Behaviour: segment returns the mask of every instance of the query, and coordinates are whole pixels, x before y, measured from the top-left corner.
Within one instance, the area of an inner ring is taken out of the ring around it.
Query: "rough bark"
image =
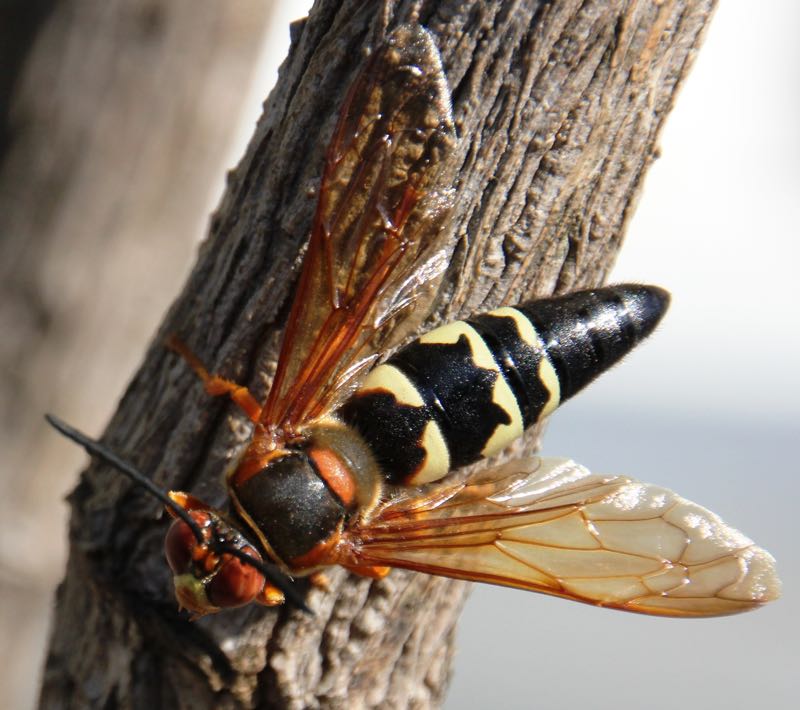
[[[525,298],[601,282],[611,265],[656,149],[657,136],[700,41],[714,0],[540,2],[519,0],[485,3],[422,2],[418,19],[437,36],[452,93],[460,143],[443,176],[459,190],[455,213],[447,226],[459,240],[437,315],[443,319]],[[287,607],[276,610],[253,608],[191,622],[177,614],[159,544],[167,523],[158,519],[158,506],[105,468],[93,464],[72,495],[71,550],[67,574],[58,594],[57,613],[42,695],[42,706],[201,707],[430,707],[442,703],[452,660],[455,624],[466,593],[465,584],[398,571],[377,583],[333,572],[330,591],[308,590],[314,618]],[[408,18],[411,2],[388,3],[384,16],[377,3],[320,1],[305,24],[295,26],[293,47],[244,157],[233,173],[188,282],[163,322],[106,433],[105,442],[165,486],[191,490],[215,504],[224,500],[220,475],[248,435],[241,418],[226,402],[209,400],[185,365],[161,347],[165,334],[178,332],[211,368],[264,394],[314,207],[323,153],[343,94],[386,18],[390,27]]]

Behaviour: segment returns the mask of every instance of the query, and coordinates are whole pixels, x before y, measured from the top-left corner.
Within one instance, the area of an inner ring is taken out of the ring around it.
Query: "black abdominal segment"
[[[529,346],[519,335],[517,321],[510,316],[488,313],[469,319],[468,323],[474,327],[491,350],[501,370],[513,393],[521,412],[524,429],[534,424],[550,398],[551,393],[541,378],[539,373],[545,353],[543,349]]]
[[[371,448],[387,479],[392,483],[419,484],[436,480],[455,468],[495,454],[620,359],[653,330],[668,306],[669,294],[655,287],[627,285],[590,290],[505,308],[436,329],[414,341],[370,373],[362,385],[338,412],[340,419],[357,429]]]
[[[669,294],[660,288],[640,286],[617,286],[575,293],[561,297],[531,302],[517,307],[528,318],[547,347],[547,353],[557,373],[563,401],[575,394],[603,371],[617,362],[635,346],[651,333],[665,312],[669,302]]]
[[[339,411],[341,418],[349,424],[356,427],[369,445],[383,472],[406,472],[402,474],[389,476],[390,480],[404,477],[409,472],[418,470],[425,464],[426,450],[422,443],[423,431],[433,414],[428,408],[401,403],[390,390],[377,388],[357,391]]]
[[[462,335],[453,343],[423,343],[415,340],[388,361],[411,380],[422,401],[422,406],[401,405],[389,390],[371,390],[360,393],[342,410],[345,420],[359,425],[384,471],[416,471],[424,464],[426,450],[421,436],[429,422],[433,422],[443,436],[449,452],[449,467],[454,468],[476,460],[482,456],[481,451],[498,425],[511,423],[509,413],[493,400],[496,379],[501,376],[499,372],[478,367],[474,363],[470,344],[466,336]]]

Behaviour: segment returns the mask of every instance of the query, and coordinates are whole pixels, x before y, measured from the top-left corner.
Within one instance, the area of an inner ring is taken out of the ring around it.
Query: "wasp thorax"
[[[204,543],[200,543],[186,522],[178,519],[172,523],[165,540],[165,554],[173,572],[176,595],[181,606],[199,615],[216,612],[221,609],[246,605],[255,599],[265,586],[264,576],[250,564],[228,553],[215,551],[212,542],[228,545],[239,549],[257,561],[261,562],[261,556],[240,534],[211,511],[193,510],[188,513],[203,532]]]
[[[229,483],[237,510],[258,533],[272,552],[287,565],[311,553],[316,547],[329,541],[339,528],[346,515],[347,507],[342,495],[328,480],[327,472],[332,466],[331,459],[337,455],[330,452],[326,455],[313,449],[289,452],[272,460],[260,470],[249,476],[235,476]]]

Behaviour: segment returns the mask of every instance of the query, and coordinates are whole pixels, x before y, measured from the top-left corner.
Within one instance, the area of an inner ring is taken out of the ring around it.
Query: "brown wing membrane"
[[[433,191],[434,174],[444,152],[450,149],[455,139],[448,92],[438,52],[429,33],[417,26],[401,26],[374,53],[347,96],[328,151],[312,233],[282,348],[277,372],[261,422],[277,425],[289,432],[329,411],[353,378],[372,362],[376,351],[394,344],[422,319],[420,293],[443,273],[448,257],[442,250],[439,225],[451,205],[450,193]]]
[[[400,567],[438,575],[521,588],[630,611],[667,616],[721,615],[747,610],[778,597],[780,589],[772,557],[711,512],[662,488],[617,476],[598,476],[570,460],[533,458],[489,470],[480,480],[459,484],[419,500],[407,495],[387,504],[374,517],[348,531],[341,550],[344,564]]]

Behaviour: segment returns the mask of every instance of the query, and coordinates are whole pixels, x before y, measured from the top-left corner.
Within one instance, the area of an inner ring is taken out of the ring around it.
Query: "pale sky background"
[[[672,290],[674,303],[662,327],[644,347],[557,414],[544,441],[545,454],[571,456],[597,471],[624,473],[669,487],[717,512],[777,556],[785,597],[769,607],[743,616],[706,620],[665,620],[608,611],[519,591],[476,585],[460,626],[457,659],[447,708],[705,708],[795,708],[800,684],[799,559],[797,548],[797,442],[800,437],[800,342],[797,317],[800,194],[800,3],[789,0],[763,2],[721,1],[705,44],[661,136],[662,157],[652,168],[612,280],[652,282]],[[241,125],[245,141],[288,45],[287,22],[305,14],[308,3],[285,3],[265,44],[264,71],[253,89],[253,115]],[[239,144],[230,158],[232,165],[244,149]]]

